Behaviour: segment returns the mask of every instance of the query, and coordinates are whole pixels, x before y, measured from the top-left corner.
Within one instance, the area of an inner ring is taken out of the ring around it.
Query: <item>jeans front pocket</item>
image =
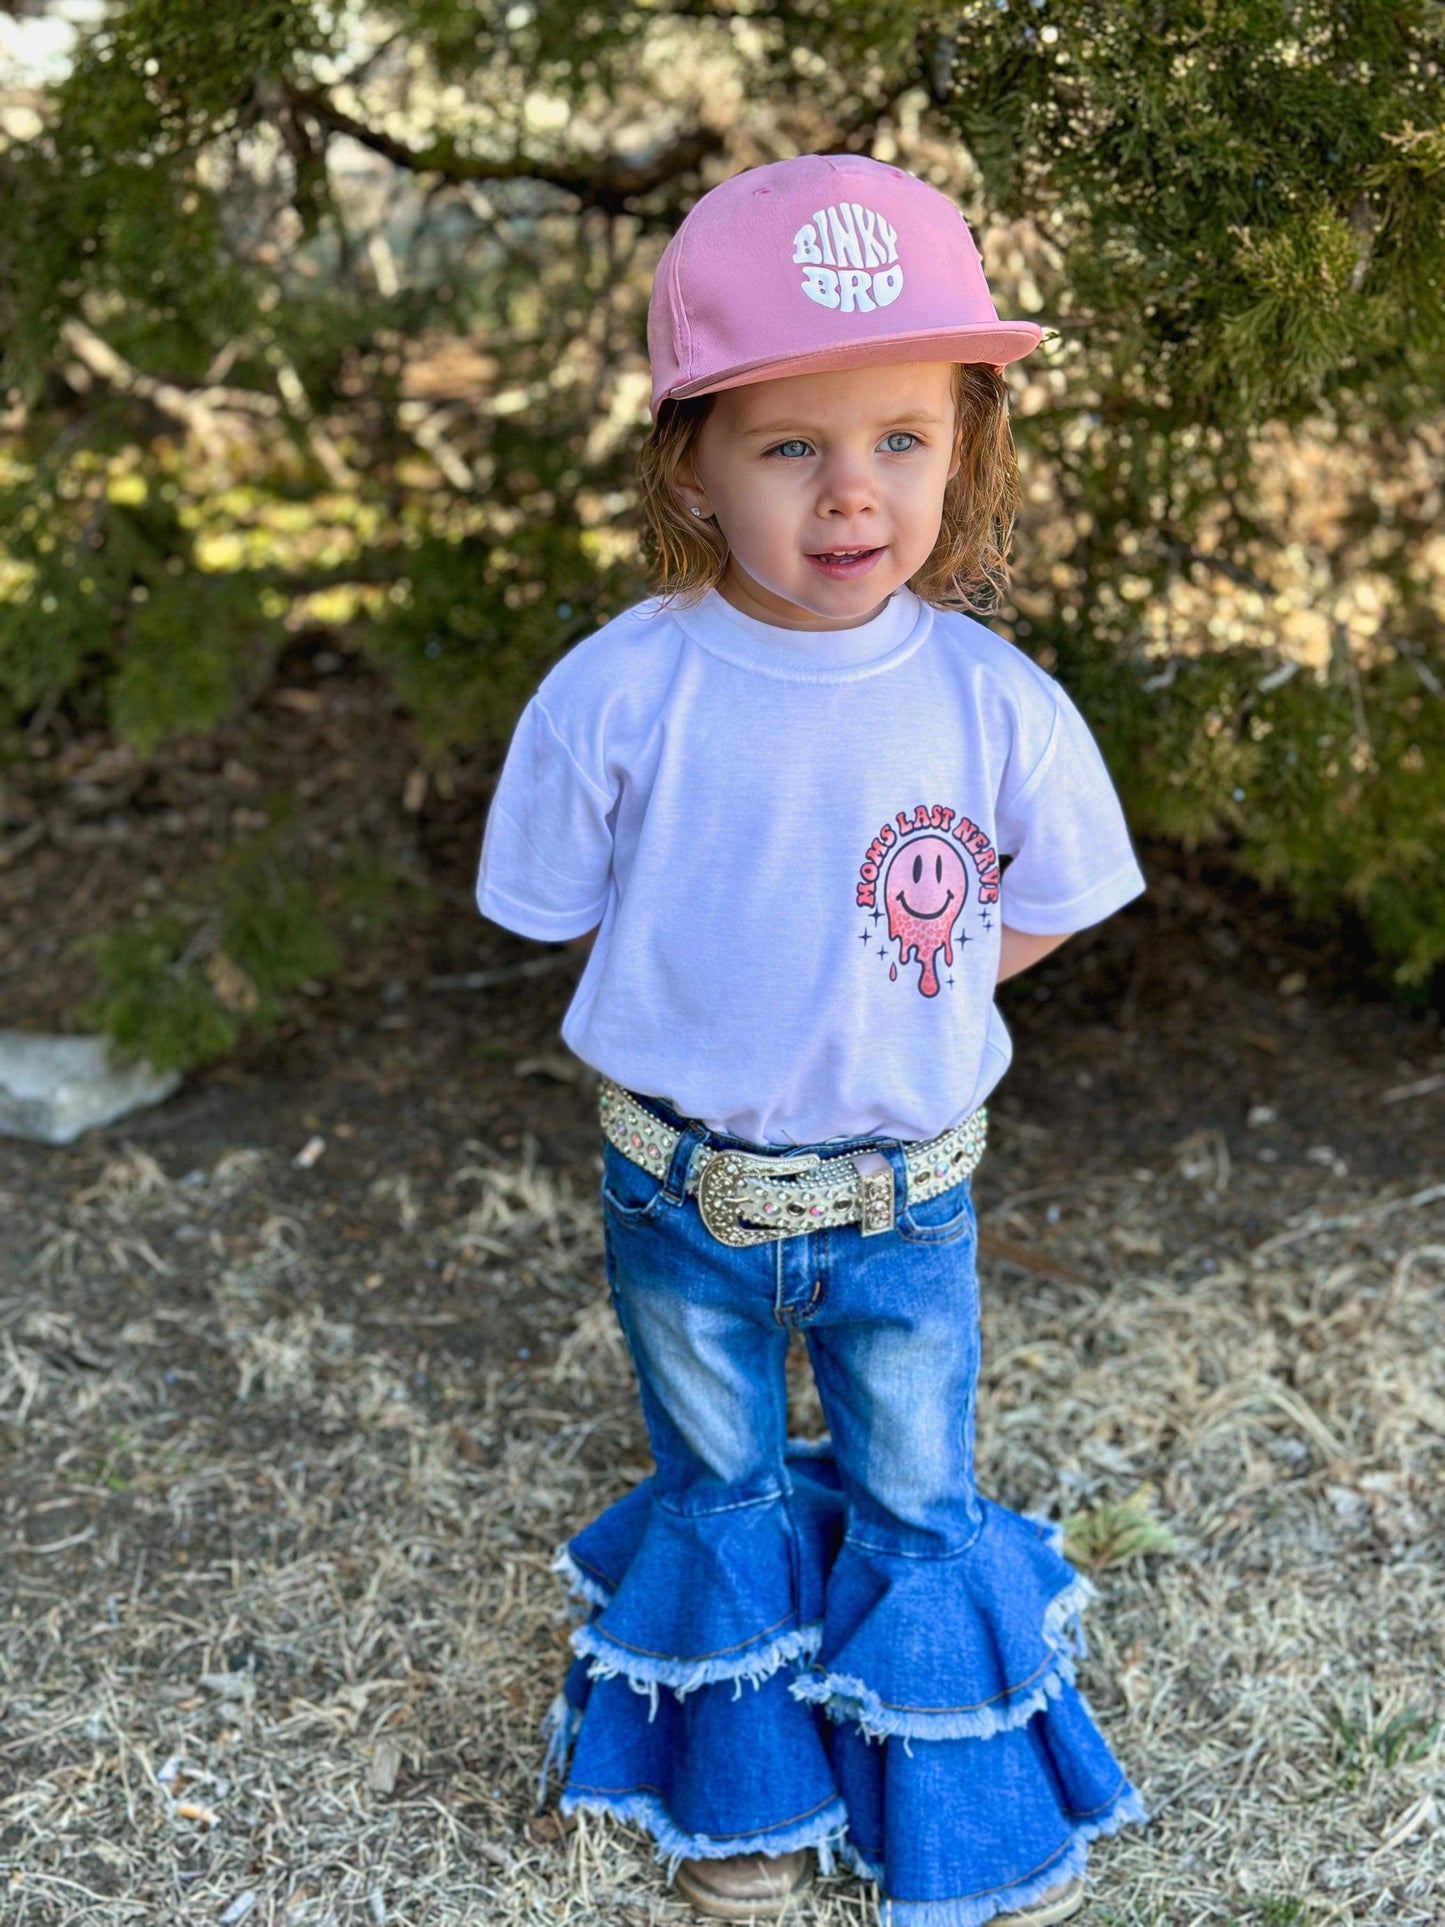
[[[975,1230],[975,1214],[969,1178],[964,1178],[931,1198],[908,1205],[897,1217],[896,1228],[899,1236],[910,1243],[950,1244]]]
[[[649,1221],[660,1213],[664,1202],[664,1180],[651,1174],[625,1156],[608,1140],[604,1140],[603,1157],[602,1200],[605,1208],[627,1222],[634,1223]]]

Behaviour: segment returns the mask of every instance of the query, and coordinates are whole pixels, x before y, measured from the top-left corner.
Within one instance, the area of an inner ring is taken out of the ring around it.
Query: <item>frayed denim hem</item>
[[[605,1607],[613,1596],[613,1590],[584,1571],[564,1543],[558,1547],[549,1569],[564,1581],[568,1592],[598,1607]]]
[[[1072,1826],[1067,1846],[1035,1876],[991,1893],[938,1902],[911,1902],[894,1900],[882,1893],[881,1870],[846,1839],[839,1845],[838,1856],[843,1865],[860,1878],[872,1881],[880,1888],[879,1927],[979,1927],[1001,1915],[1008,1915],[1037,1904],[1050,1890],[1086,1873],[1088,1842],[1117,1832],[1128,1823],[1146,1824],[1151,1817],[1137,1791],[1127,1784],[1103,1816]]]
[[[1086,1841],[1115,1834],[1126,1824],[1148,1825],[1152,1818],[1137,1790],[1127,1785],[1120,1797],[1100,1819],[1080,1824],[1076,1831],[1078,1837]]]
[[[1054,1657],[1048,1670],[1029,1694],[1003,1705],[986,1704],[959,1710],[904,1709],[887,1705],[874,1690],[858,1678],[824,1671],[819,1676],[804,1676],[790,1683],[789,1691],[797,1700],[822,1706],[833,1719],[854,1721],[865,1738],[875,1740],[891,1737],[930,1739],[984,1738],[1024,1724],[1060,1694],[1064,1683],[1074,1684],[1076,1658],[1086,1656],[1081,1613],[1097,1595],[1096,1587],[1080,1574],[1047,1604],[1041,1632]]]
[[[588,1676],[595,1680],[625,1677],[634,1689],[651,1697],[650,1717],[655,1717],[658,1688],[666,1685],[679,1699],[705,1685],[733,1681],[737,1698],[745,1683],[759,1686],[786,1664],[799,1659],[811,1659],[820,1648],[823,1627],[816,1623],[787,1631],[740,1655],[690,1659],[677,1659],[639,1654],[614,1644],[593,1623],[578,1627],[569,1635],[572,1648],[579,1656],[589,1659]]]
[[[1042,1630],[1045,1640],[1057,1649],[1065,1651],[1075,1660],[1087,1658],[1088,1652],[1082,1617],[1084,1610],[1098,1598],[1098,1589],[1085,1575],[1076,1574],[1071,1583],[1050,1601],[1045,1611]],[[1062,1528],[1055,1526],[1059,1544],[1049,1548],[1061,1552],[1063,1535]]]
[[[613,1795],[578,1790],[564,1793],[558,1807],[565,1816],[580,1811],[601,1813],[643,1828],[656,1842],[655,1859],[666,1862],[666,1877],[670,1884],[680,1863],[686,1859],[719,1859],[758,1853],[773,1857],[805,1848],[816,1850],[820,1875],[835,1872],[837,1855],[847,1824],[847,1811],[841,1799],[829,1803],[819,1812],[789,1826],[751,1835],[719,1839],[704,1834],[690,1835],[678,1828],[660,1797],[644,1791]]]
[[[881,1886],[880,1872],[846,1836],[839,1844],[837,1851],[839,1860],[845,1869],[861,1879]]]
[[[555,1773],[559,1782],[565,1783],[567,1763],[582,1721],[582,1713],[567,1700],[564,1692],[558,1691],[542,1721],[541,1729],[544,1751],[537,1782],[537,1803],[539,1808],[544,1804],[551,1776]]]
[[[1086,1658],[1088,1654],[1080,1612],[1098,1596],[1097,1588],[1084,1575],[1076,1575],[1074,1584],[1050,1604],[1045,1617],[1045,1635],[1051,1639],[1062,1635],[1070,1638],[1076,1659]],[[1030,1512],[1020,1515],[1045,1530],[1047,1549],[1066,1560],[1064,1525],[1040,1513]]]
[[[882,1740],[888,1738],[938,1740],[991,1737],[1002,1731],[1021,1726],[1061,1693],[1064,1682],[1073,1683],[1073,1667],[1062,1658],[1027,1697],[1001,1710],[985,1707],[958,1712],[913,1711],[887,1707],[862,1681],[830,1674],[817,1679],[805,1677],[791,1683],[788,1691],[799,1700],[822,1706],[831,1719],[854,1722],[865,1740]]]

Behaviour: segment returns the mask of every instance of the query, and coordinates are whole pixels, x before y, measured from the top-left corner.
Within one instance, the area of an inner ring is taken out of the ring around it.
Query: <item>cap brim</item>
[[[692,397],[771,379],[813,372],[914,361],[974,362],[1001,365],[1018,360],[1038,346],[1044,331],[1038,323],[1009,321],[903,334],[856,343],[846,342],[783,357],[762,357],[690,383],[676,385],[657,400]]]

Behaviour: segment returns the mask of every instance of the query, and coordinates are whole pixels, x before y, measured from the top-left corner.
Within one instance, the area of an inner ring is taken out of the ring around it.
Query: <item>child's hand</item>
[[[1030,967],[1066,941],[1072,932],[1053,935],[1042,935],[1023,932],[1002,924],[1001,936],[1000,964],[996,982],[1000,982]]]

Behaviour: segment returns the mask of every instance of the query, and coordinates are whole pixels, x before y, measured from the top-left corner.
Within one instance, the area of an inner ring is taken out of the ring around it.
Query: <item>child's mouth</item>
[[[840,550],[807,555],[808,561],[826,575],[839,579],[850,579],[867,573],[876,563],[884,551],[881,546],[858,550]]]

